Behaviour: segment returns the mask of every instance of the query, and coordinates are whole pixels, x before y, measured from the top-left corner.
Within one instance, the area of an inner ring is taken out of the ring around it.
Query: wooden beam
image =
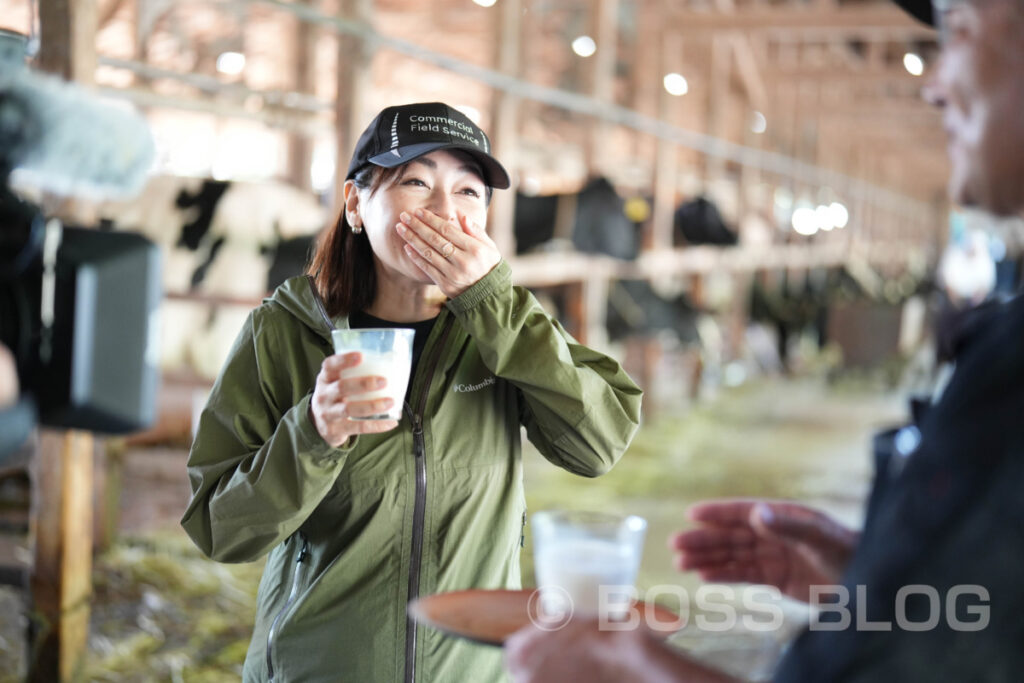
[[[125,4],[125,0],[109,0],[99,16],[98,23],[98,28],[104,28],[118,13]]]
[[[750,42],[749,36],[741,33],[736,33],[730,38],[736,70],[742,82],[752,109],[762,111],[767,107],[768,97],[765,82]]]
[[[38,622],[29,673],[29,682],[73,681],[79,673],[86,654],[91,594],[93,487],[93,440],[91,434],[77,431],[59,432],[46,430],[41,433],[39,451],[33,463],[34,485],[32,511],[35,540],[35,558],[31,581],[33,611]]]
[[[948,139],[941,127],[929,126],[913,126],[902,124],[895,120],[890,120],[886,117],[877,117],[866,120],[860,117],[853,116],[846,118],[838,116],[831,116],[822,119],[822,128],[825,136],[832,138],[844,138],[848,144],[866,144],[872,141],[883,141],[887,144],[896,144],[900,143],[925,146],[937,158],[945,157],[945,147]]]
[[[117,99],[127,100],[141,107],[159,107],[189,111],[194,111],[242,119],[259,121],[273,128],[299,131],[308,136],[329,135],[335,130],[328,120],[314,114],[306,113],[285,107],[267,106],[257,109],[253,109],[221,100],[192,97],[163,95],[146,88],[117,88],[104,86],[94,89],[99,93]],[[347,164],[347,155],[344,163]]]
[[[934,30],[917,22],[894,5],[880,3],[838,8],[804,8],[793,6],[756,7],[725,14],[718,12],[700,12],[688,9],[666,9],[666,26],[692,37],[719,31],[741,31],[752,34],[771,34],[774,39],[794,41],[835,39],[848,36],[879,40],[934,40],[936,35]],[[669,3],[669,7],[679,7],[683,3],[677,5]]]
[[[888,124],[896,128],[911,128],[939,133],[943,130],[940,110],[921,99],[909,98],[886,97],[855,90],[849,93],[841,91],[837,93],[830,90],[829,92],[823,92],[819,110],[822,117],[837,120],[861,121],[867,126],[871,126]]]
[[[88,85],[93,83],[97,60],[95,45],[98,19],[95,0],[42,0],[39,6],[40,32],[40,50],[37,60],[38,68],[59,75],[65,79]]]
[[[848,86],[860,84],[889,84],[922,87],[925,82],[922,77],[914,76],[902,68],[875,68],[860,70],[853,70],[830,67],[809,66],[794,68],[770,67],[763,70],[762,75],[766,83],[771,84],[796,81],[822,81],[826,84]]]

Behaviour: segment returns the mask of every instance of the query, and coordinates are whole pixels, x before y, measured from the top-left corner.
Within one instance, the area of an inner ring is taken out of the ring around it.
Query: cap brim
[[[367,161],[378,166],[389,168],[401,165],[427,154],[440,149],[459,149],[471,155],[480,163],[485,176],[484,181],[488,186],[498,189],[508,189],[511,185],[509,175],[503,166],[495,159],[474,146],[436,141],[403,146],[371,157]]]
[[[903,10],[920,21],[931,26],[936,26],[932,3],[931,0],[894,0]]]

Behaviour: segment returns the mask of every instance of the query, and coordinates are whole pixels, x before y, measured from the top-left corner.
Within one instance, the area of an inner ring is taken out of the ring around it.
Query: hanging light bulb
[[[243,53],[229,51],[220,54],[216,61],[216,67],[218,71],[226,75],[235,76],[240,74],[244,69],[246,62],[246,57]]]
[[[828,206],[824,205],[819,205],[815,210],[815,218],[818,229],[824,231],[831,231],[835,226]]]
[[[797,207],[792,214],[791,223],[794,231],[801,235],[808,236],[815,234],[818,230],[818,222],[815,208],[806,200],[797,201]]]
[[[922,59],[919,55],[909,52],[903,56],[903,63],[907,71],[914,76],[919,76],[923,74],[924,70],[924,64]]]
[[[766,118],[762,112],[758,111],[754,111],[751,120],[751,131],[757,134],[762,134],[766,131],[767,123]]]
[[[836,229],[840,229],[845,228],[848,223],[849,217],[849,213],[846,207],[841,202],[832,202],[828,208],[831,217],[831,221]]]
[[[591,57],[596,51],[596,43],[590,36],[582,35],[573,40],[572,44],[572,48],[575,53],[582,57]]]
[[[678,73],[673,72],[665,75],[663,79],[663,86],[668,93],[675,96],[685,95],[688,91],[688,83],[685,77]]]

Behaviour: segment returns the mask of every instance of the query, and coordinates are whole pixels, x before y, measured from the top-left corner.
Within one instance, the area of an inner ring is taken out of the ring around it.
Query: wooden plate
[[[508,636],[531,622],[545,624],[539,618],[539,602],[534,589],[514,590],[489,590],[471,589],[422,597],[409,604],[408,611],[414,620],[450,634],[485,644],[502,645]],[[640,622],[657,635],[665,637],[679,630],[684,624],[683,620],[670,610],[651,603],[635,603]],[[550,623],[543,627],[555,630],[559,625]]]

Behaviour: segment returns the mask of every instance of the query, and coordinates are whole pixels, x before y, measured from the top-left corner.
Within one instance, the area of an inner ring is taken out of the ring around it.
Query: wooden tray
[[[415,621],[438,629],[446,633],[485,644],[502,645],[506,638],[532,621],[544,624],[539,618],[539,595],[535,589],[513,590],[487,590],[473,589],[426,596],[411,602],[407,610]],[[650,603],[636,603],[641,623],[656,635],[666,637],[682,628],[684,620],[670,610]],[[548,624],[552,631],[558,628],[558,624]]]

